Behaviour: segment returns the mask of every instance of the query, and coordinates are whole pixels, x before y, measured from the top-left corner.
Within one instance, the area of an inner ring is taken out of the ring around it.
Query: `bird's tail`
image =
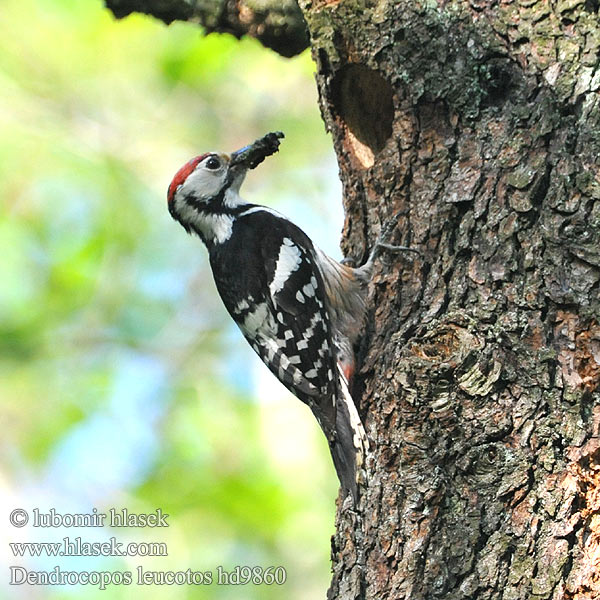
[[[350,393],[347,380],[340,367],[339,372],[339,379],[340,383],[336,409],[336,417],[335,436],[330,442],[330,449],[336,471],[345,495],[350,492],[356,505],[358,499],[358,492],[359,484],[363,484],[366,479],[365,463],[367,454],[369,448],[368,439],[353,399]]]

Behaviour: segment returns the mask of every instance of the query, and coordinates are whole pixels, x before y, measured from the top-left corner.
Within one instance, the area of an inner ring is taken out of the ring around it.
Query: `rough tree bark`
[[[349,255],[364,256],[384,223],[397,219],[395,241],[419,249],[423,257],[392,256],[382,263],[373,282],[370,325],[362,344],[362,367],[355,389],[372,446],[368,481],[358,512],[339,509],[332,551],[334,574],[328,598],[341,600],[362,599],[600,599],[600,113],[599,24],[597,0],[300,0],[300,5],[308,26],[322,113],[338,154],[347,217],[343,247]]]

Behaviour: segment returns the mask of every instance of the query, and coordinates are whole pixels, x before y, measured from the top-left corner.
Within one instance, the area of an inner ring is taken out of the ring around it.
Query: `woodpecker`
[[[365,480],[365,460],[370,445],[349,388],[355,366],[354,346],[365,322],[367,287],[378,248],[393,248],[383,243],[377,244],[367,263],[357,269],[339,262],[323,253],[300,228],[273,209],[243,201],[238,192],[247,172],[277,150],[283,133],[271,133],[230,155],[212,151],[193,158],[176,173],[168,189],[168,208],[171,215],[189,233],[197,235],[206,246],[217,289],[227,310],[252,348],[272,372],[288,389],[311,409],[327,439],[335,468],[345,497],[349,492],[356,503],[360,484]]]

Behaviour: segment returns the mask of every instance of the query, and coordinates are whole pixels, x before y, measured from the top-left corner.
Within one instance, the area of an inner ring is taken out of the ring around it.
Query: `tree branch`
[[[265,46],[285,57],[292,57],[302,52],[309,44],[307,27],[296,0],[105,0],[106,5],[117,18],[122,18],[134,12],[139,12],[151,15],[168,24],[175,20],[187,21],[192,20],[198,21],[204,28],[207,34],[214,32],[231,34],[239,39],[245,35],[256,38]]]

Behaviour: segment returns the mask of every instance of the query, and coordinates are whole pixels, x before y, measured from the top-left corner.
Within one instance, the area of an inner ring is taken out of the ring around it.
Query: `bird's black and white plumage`
[[[364,476],[364,462],[368,447],[367,437],[348,387],[354,367],[353,345],[363,325],[366,282],[369,276],[369,265],[356,270],[338,263],[317,249],[302,230],[273,209],[244,202],[238,194],[247,169],[255,165],[247,159],[239,160],[240,151],[231,156],[220,153],[208,153],[194,158],[178,171],[169,187],[168,200],[170,213],[189,232],[197,234],[206,245],[217,289],[228,311],[253,349],[278,379],[312,410],[327,438],[336,470],[343,489],[357,498],[359,480]]]

